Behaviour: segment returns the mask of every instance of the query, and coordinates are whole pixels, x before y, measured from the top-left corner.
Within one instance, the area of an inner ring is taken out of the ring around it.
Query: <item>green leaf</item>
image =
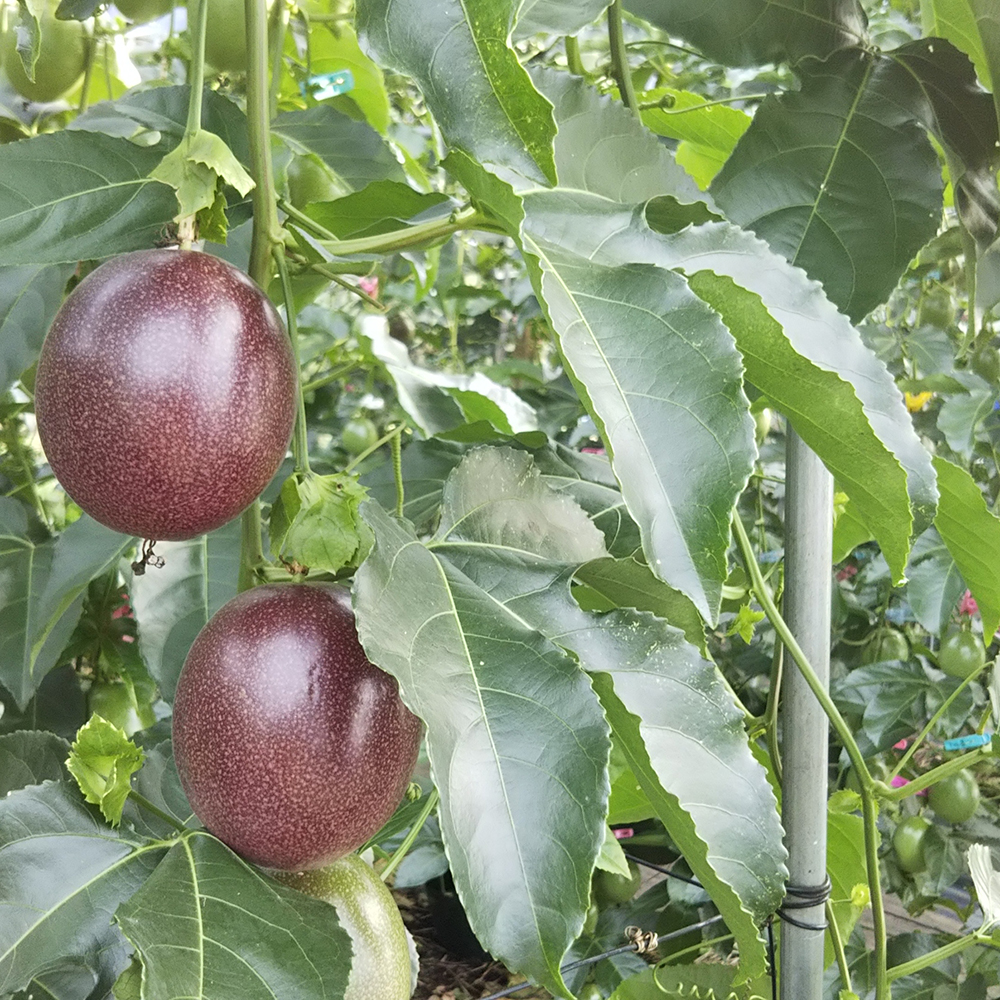
[[[69,750],[69,743],[52,733],[39,731],[26,730],[0,736],[0,800],[9,793],[31,785],[37,785],[49,780],[62,780],[68,777],[64,764]]]
[[[167,154],[152,172],[151,177],[173,187],[176,191],[179,208],[176,218],[181,219],[212,208],[216,202],[219,188],[223,183],[234,187],[245,197],[255,184],[220,137],[201,128],[195,135],[181,141],[177,147]]]
[[[611,996],[610,1000],[726,1000],[738,994],[734,993],[734,966],[724,964],[705,963],[694,965],[669,965],[657,966],[624,981]],[[742,994],[756,999],[760,995],[754,991]]]
[[[891,59],[859,49],[838,51],[823,63],[810,59],[802,68],[802,89],[764,100],[726,165],[714,180],[710,192],[731,221],[758,234],[777,252],[821,282],[830,300],[855,321],[886,300],[917,251],[936,233],[941,218],[943,185],[936,152],[917,123],[897,65]]]
[[[357,28],[382,65],[410,74],[416,81],[450,145],[483,164],[508,169],[535,182],[554,183],[557,175],[551,146],[556,130],[549,103],[535,90],[509,42],[517,0],[463,0],[459,3],[428,7],[422,0],[361,0],[357,5]]]
[[[446,218],[455,204],[448,196],[438,193],[422,193],[397,181],[385,180],[372,182],[361,190],[334,201],[313,203],[307,207],[307,215],[341,239],[356,238],[377,235],[402,229],[419,214],[422,221],[428,221],[434,213]]]
[[[174,818],[174,825],[139,804],[131,797],[126,800],[123,816],[123,823],[130,828],[153,839],[164,839],[177,836],[177,825],[197,828],[200,824],[192,810],[181,785],[173,754],[171,741],[167,739],[147,750],[144,764],[132,781],[133,789],[168,816]]]
[[[704,191],[729,157],[740,138],[752,122],[751,116],[742,110],[725,105],[711,104],[707,106],[704,95],[663,87],[644,93],[644,102],[667,101],[666,106],[649,108],[642,111],[642,122],[658,135],[680,140],[676,155],[677,163],[684,167]]]
[[[286,480],[271,510],[269,525],[271,552],[285,563],[321,572],[337,573],[346,567],[359,565],[371,548],[371,533],[360,516],[359,509],[368,492],[353,475],[341,473],[325,476],[310,473],[302,476],[294,474]]]
[[[567,3],[563,0],[521,0],[520,8],[517,12],[514,39],[522,39],[541,32],[546,32],[559,35],[574,35],[599,17],[609,5],[610,0],[576,0],[572,3]]]
[[[764,772],[751,755],[739,710],[715,669],[674,628],[646,613],[623,610],[597,616],[582,612],[569,593],[569,580],[592,546],[581,527],[572,527],[584,512],[568,513],[566,498],[537,489],[528,456],[500,448],[472,451],[449,480],[434,552],[490,595],[494,603],[572,654],[591,673],[625,758],[673,840],[736,934],[748,976],[764,969],[764,955],[756,925],[776,907],[783,891],[785,854],[773,796]],[[533,545],[526,546],[524,534],[530,529]]]
[[[610,826],[606,826],[604,840],[595,864],[596,868],[616,874],[629,879],[631,874],[624,852]]]
[[[141,986],[142,982],[142,962],[133,955],[131,963],[121,974],[115,982],[113,990],[114,1000],[142,1000]]]
[[[688,40],[710,58],[729,66],[744,66],[797,60],[810,55],[823,57],[840,48],[864,45],[867,41],[867,19],[858,0],[720,0],[708,5],[692,4],[685,0],[626,0],[625,8],[673,35]]]
[[[131,787],[130,777],[143,766],[144,754],[119,728],[95,714],[79,731],[66,764],[67,768],[76,780],[87,801],[98,805],[105,818],[113,826],[120,824],[123,807]]]
[[[373,353],[384,365],[397,390],[400,404],[423,433],[428,437],[456,432],[469,421],[486,418],[497,433],[488,436],[495,437],[538,430],[538,422],[534,410],[510,389],[495,382],[482,373],[452,374],[430,371],[411,362],[406,347],[389,335],[388,326],[383,317],[369,316],[362,322],[361,335],[369,341]]]
[[[744,604],[740,608],[734,620],[726,631],[727,636],[739,635],[748,646],[752,640],[756,624],[765,618],[764,612],[752,610],[748,604]]]
[[[574,223],[567,220],[568,207],[546,194],[528,197],[526,229],[553,232],[565,226],[579,249],[597,265],[633,261],[679,269],[690,276],[691,288],[721,315],[741,352],[747,378],[786,416],[803,439],[817,452],[854,503],[854,509],[878,540],[897,581],[903,577],[911,533],[919,533],[931,522],[937,499],[934,471],[928,453],[915,433],[903,399],[883,364],[864,346],[856,330],[826,300],[820,290],[751,235],[731,226],[708,224],[671,234],[654,234],[638,212],[628,212],[603,203],[575,198]]]
[[[162,150],[143,149],[125,140],[92,133],[67,131],[0,145],[0,174],[5,180],[0,192],[0,266],[73,262],[83,259],[97,259],[153,246],[176,212],[173,190],[148,176],[162,157]]]
[[[606,771],[609,748],[606,724],[588,679],[567,656],[496,601],[442,556],[419,543],[411,530],[368,501],[362,511],[376,538],[375,547],[355,578],[354,593],[359,635],[371,660],[397,677],[404,702],[425,721],[432,778],[441,792],[439,817],[452,873],[472,927],[482,944],[511,968],[530,976],[561,996],[569,997],[559,970],[563,955],[581,930],[590,895],[590,875],[603,840],[608,790]],[[509,515],[524,544],[545,544],[545,527],[520,516],[513,495]],[[577,523],[582,531],[597,534],[581,511]],[[500,483],[482,482],[480,487],[500,495]]]
[[[157,552],[164,560],[164,566],[134,578],[131,585],[131,601],[138,628],[139,648],[150,672],[166,701],[172,701],[178,675],[194,638],[216,611],[237,593],[240,553],[241,522],[237,519],[220,529],[188,541],[158,543]]]
[[[918,622],[933,635],[941,635],[946,628],[967,585],[952,555],[936,530],[932,526],[915,540],[907,570],[907,599]]]
[[[976,600],[982,617],[984,636],[993,636],[1000,623],[1000,521],[988,508],[979,486],[966,470],[940,457],[934,457],[934,465],[942,495],[934,525],[956,563],[958,571]]]
[[[131,538],[112,531],[84,515],[58,537],[39,544],[33,541],[26,530],[0,535],[0,680],[23,708],[47,671],[54,667],[79,618],[84,594],[91,580],[111,567],[133,543]]]
[[[368,124],[356,121],[330,107],[321,106],[302,111],[285,112],[277,116],[272,124],[272,132],[281,137],[292,151],[301,155],[313,153],[325,163],[348,190],[360,190],[373,181],[390,180],[405,183],[405,175],[392,151],[380,135]]]
[[[631,516],[639,524],[645,555],[656,576],[688,597],[706,620],[716,620],[727,567],[731,511],[752,470],[754,429],[741,381],[740,361],[731,337],[715,313],[698,298],[680,276],[650,265],[609,266],[546,239],[552,214],[540,221],[533,207],[559,195],[526,198],[525,249],[536,261],[541,274],[538,288],[568,370],[597,422]],[[578,197],[559,206],[559,222],[567,222]]]
[[[1000,14],[992,0],[923,0],[920,6],[921,21],[924,35],[946,39],[971,59],[981,82],[987,90],[993,90],[992,80],[1000,67],[1000,53],[995,46],[984,44],[987,37],[992,43],[1000,34]]]
[[[341,997],[346,986],[351,964],[351,940],[338,922],[335,907],[271,882],[207,833],[193,832],[174,845],[142,888],[117,909],[117,921],[143,961],[143,997],[147,1000],[174,1000],[179,997],[228,1000],[237,995],[250,1000],[281,1000],[292,997]]]
[[[104,996],[128,961],[128,948],[110,919],[118,905],[134,893],[152,870],[164,849],[158,845],[145,845],[97,821],[72,783],[63,781],[24,788],[0,800],[0,884],[3,888],[4,918],[0,923],[0,996],[27,987],[30,980],[73,956],[99,972],[99,996]]]
[[[45,335],[62,301],[66,284],[74,268],[68,265],[36,265],[30,266],[0,268],[0,393],[4,392],[36,361]]]
[[[864,839],[864,823],[860,816],[832,811],[828,814],[827,827],[827,870],[830,876],[832,887],[830,899],[834,917],[843,941],[847,942],[862,912],[862,907],[856,905],[851,895],[856,885],[863,885],[867,890],[867,869]],[[835,957],[828,935],[825,945],[825,964],[830,965]]]
[[[38,2],[32,3],[27,0],[19,0],[16,21],[9,21],[7,29],[16,32],[16,52],[21,61],[25,73],[30,81],[34,82],[35,77],[34,70],[40,52],[41,40],[40,20],[43,14],[43,8]],[[13,11],[7,17],[13,19]]]

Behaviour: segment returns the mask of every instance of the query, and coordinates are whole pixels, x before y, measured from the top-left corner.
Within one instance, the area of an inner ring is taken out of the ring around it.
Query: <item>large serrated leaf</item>
[[[954,560],[961,575],[977,602],[982,617],[984,637],[992,637],[1000,624],[1000,520],[988,508],[978,485],[966,470],[940,457],[934,457],[934,465],[942,495],[934,525]]]
[[[36,361],[45,335],[62,301],[64,289],[73,269],[71,265],[35,265],[31,266],[0,268],[0,392],[5,392],[27,368]]]
[[[603,840],[608,791],[607,764],[610,746],[605,720],[586,675],[563,652],[502,607],[447,560],[418,542],[412,531],[369,501],[362,512],[377,537],[375,547],[355,578],[354,592],[359,634],[370,660],[397,677],[404,702],[425,721],[432,776],[441,793],[440,820],[453,876],[472,926],[483,945],[511,967],[537,979],[558,995],[569,997],[558,967],[582,926],[590,891],[590,875]],[[541,528],[520,518],[512,502],[511,517],[520,524],[525,545],[535,544]],[[580,510],[579,527],[596,541],[600,536]]]
[[[554,182],[556,175],[551,144],[556,131],[550,105],[534,88],[509,41],[518,0],[460,0],[456,3],[428,5],[421,0],[358,0],[357,26],[367,45],[377,53],[380,63],[411,75],[416,80],[450,144],[481,163],[506,168],[537,182]]]
[[[597,19],[609,5],[610,0],[576,0],[570,4],[562,0],[521,0],[517,15],[514,37],[520,39],[539,32],[547,32],[560,35],[573,35]]]
[[[972,60],[980,80],[986,88],[992,90],[992,80],[1000,68],[1000,53],[994,44],[986,45],[987,38],[992,44],[1000,35],[1000,11],[993,0],[923,0],[919,8],[924,35],[945,38]]]
[[[596,687],[631,766],[672,837],[738,937],[747,976],[764,971],[764,951],[757,937],[757,924],[774,909],[783,894],[784,850],[774,799],[764,772],[750,754],[740,712],[714,667],[674,629],[652,615],[626,610],[593,616],[581,610],[571,598],[568,584],[579,561],[588,558],[582,528],[574,525],[584,512],[569,513],[565,499],[532,480],[530,457],[503,449],[483,449],[470,454],[446,484],[442,521],[433,549],[491,596],[495,603],[576,656],[584,668],[597,674]],[[530,529],[531,546],[526,544],[525,532]]]
[[[823,63],[810,59],[800,90],[766,99],[711,187],[712,195],[731,221],[756,233],[782,255],[822,283],[830,300],[856,321],[885,300],[917,251],[936,233],[941,216],[943,187],[937,156],[924,131],[918,126],[895,62],[859,49],[838,51]]]
[[[0,681],[14,696],[20,706],[24,707],[48,670],[54,667],[79,617],[83,596],[90,581],[113,565],[132,544],[132,539],[107,528],[84,515],[57,538],[36,545],[25,533],[0,535]]]
[[[807,55],[824,57],[837,48],[865,44],[867,20],[859,0],[718,0],[710,4],[691,3],[687,0],[626,0],[625,8],[670,33],[690,41],[709,57],[729,65],[758,65],[772,62],[795,61]]]
[[[105,994],[128,961],[126,944],[110,921],[117,906],[136,891],[154,867],[164,848],[130,839],[95,820],[70,782],[48,782],[14,792],[0,802],[0,898],[4,902],[0,933],[0,996],[26,987],[33,977],[73,957],[98,971]]]
[[[0,145],[0,266],[73,262],[83,259],[98,259],[154,245],[176,213],[173,189],[148,177],[165,150],[142,148],[123,139],[93,133],[68,131]]]
[[[23,730],[0,736],[0,800],[10,792],[50,780],[64,780],[69,778],[65,763],[69,750],[69,743],[53,733],[35,730]]]
[[[272,883],[209,834],[195,831],[173,846],[143,887],[117,910],[117,921],[143,961],[142,996],[147,1000],[174,1000],[180,996],[205,1000],[231,1000],[236,995],[251,1000],[282,1000],[293,997],[309,1000],[342,996],[350,973],[351,939],[340,925],[335,907]]]
[[[157,552],[164,560],[164,567],[147,569],[146,573],[133,579],[131,590],[132,607],[138,624],[138,637],[140,652],[163,697],[172,702],[177,679],[194,638],[216,611],[237,593],[240,551],[240,523],[238,519],[217,530],[189,541],[158,543]]]

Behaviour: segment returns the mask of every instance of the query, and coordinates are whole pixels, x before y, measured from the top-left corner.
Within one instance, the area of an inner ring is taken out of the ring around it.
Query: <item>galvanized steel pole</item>
[[[823,464],[794,432],[789,430],[786,458],[784,617],[824,687],[829,685],[833,479]],[[782,696],[782,817],[789,856],[790,887],[820,887],[826,878],[828,739],[828,719],[799,671],[789,662],[784,672]],[[820,1000],[822,994],[824,931],[802,929],[782,920],[780,939],[780,1000]],[[796,921],[818,927],[825,923],[823,903],[788,912]],[[787,903],[796,901],[791,892]]]

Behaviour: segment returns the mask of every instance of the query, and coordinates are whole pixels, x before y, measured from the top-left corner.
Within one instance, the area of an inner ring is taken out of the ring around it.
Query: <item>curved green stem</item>
[[[287,199],[278,198],[278,207],[303,228],[310,230],[321,239],[334,241],[338,240],[334,234],[290,203]]]
[[[491,232],[503,233],[488,216],[483,215],[472,207],[454,213],[446,219],[430,221],[386,234],[349,240],[325,240],[321,243],[329,252],[337,256],[348,256],[354,254],[387,254],[413,248],[430,241],[443,239],[459,231],[470,229],[480,229]]]
[[[439,798],[438,790],[434,787],[427,797],[427,801],[403,841],[393,854],[381,875],[382,879],[386,882],[405,857],[430,814],[437,805]]]
[[[272,119],[277,113],[283,63],[285,35],[288,21],[288,9],[287,4],[282,2],[273,4],[269,29],[269,46],[272,53],[271,78],[268,99],[269,112]]]
[[[765,729],[765,737],[773,768],[779,784],[782,780],[782,763],[777,733],[778,721],[778,713],[780,702],[780,691],[783,674],[783,658],[784,646],[780,643],[776,643],[773,657],[768,698],[763,720]]]
[[[382,312],[386,312],[388,307],[370,295],[358,286],[348,281],[329,268],[319,263],[310,263],[308,268],[327,278],[363,300],[368,304]]]
[[[577,36],[567,35],[564,40],[568,68],[571,73],[578,76],[586,76],[586,71],[582,61],[579,42]]]
[[[889,992],[885,974],[887,965],[887,935],[878,856],[877,803],[875,796],[875,783],[849,727],[821,682],[774,603],[755,557],[749,538],[739,516],[734,514],[733,527],[745,566],[758,600],[781,641],[785,645],[814,695],[820,703],[842,742],[860,781],[868,884],[871,901],[875,942],[876,986],[876,1000],[887,1000]]]
[[[622,101],[638,118],[640,113],[629,69],[626,46],[624,41],[621,0],[615,0],[608,9],[608,25],[612,72],[617,84]]]
[[[310,468],[308,449],[308,436],[298,339],[296,310],[292,288],[283,249],[280,244],[275,244],[272,248],[282,287],[289,336],[295,364],[297,391],[297,411],[292,446],[296,472],[305,475],[309,474]]]
[[[942,779],[963,770],[984,756],[984,749],[989,755],[990,747],[973,750],[961,756],[948,761],[924,773],[917,778],[898,788],[889,788],[883,785],[879,786],[879,793],[882,798],[891,801],[898,801],[915,794],[935,784]]]
[[[400,435],[405,427],[405,423],[401,423],[385,434],[374,444],[352,459],[344,468],[343,472],[347,473],[351,471],[361,463],[365,459],[394,438]]]
[[[208,5],[209,0],[189,0],[188,5],[192,43],[192,60],[189,77],[190,92],[187,118],[184,135],[184,139],[191,139],[201,130],[204,77],[204,50]]]
[[[87,110],[89,103],[90,88],[93,72],[97,45],[96,20],[90,32],[82,25],[85,44],[85,68],[83,81],[81,89],[81,95],[78,107],[78,113],[81,114]]]
[[[982,935],[976,930],[962,937],[910,961],[888,969],[886,975],[889,983],[905,976],[913,974],[938,963],[957,954],[978,941],[990,942],[990,935]]]
[[[827,899],[825,905],[825,914],[831,941],[840,973],[842,988],[849,992],[853,992],[852,980],[844,946],[839,927],[836,922],[831,900]]]
[[[991,664],[985,662],[983,665],[963,680],[941,705],[907,749],[903,756],[889,775],[889,782],[899,774],[912,757],[916,750],[960,693],[983,671]]]
[[[188,831],[189,828],[169,814],[162,810],[140,793],[133,789],[129,789],[129,796],[141,807],[151,814],[156,816],[174,828],[183,833]]]
[[[238,591],[242,592],[255,586],[258,581],[258,567],[264,562],[262,538],[262,523],[260,501],[256,499],[244,512],[241,519],[241,555],[238,582]]]

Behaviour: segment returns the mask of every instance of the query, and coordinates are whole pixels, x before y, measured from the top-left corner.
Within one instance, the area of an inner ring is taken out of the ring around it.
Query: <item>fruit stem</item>
[[[387,881],[405,857],[430,814],[439,801],[439,793],[435,786],[428,795],[425,804],[413,825],[400,845],[393,854],[381,874],[382,881]]]
[[[622,101],[632,112],[638,118],[640,113],[629,69],[623,31],[623,24],[621,0],[615,0],[608,9],[608,26],[612,74],[617,84]]]
[[[327,278],[363,300],[381,312],[386,312],[389,307],[370,295],[358,286],[353,284],[322,264],[318,263],[309,263],[308,268]]]
[[[984,662],[982,666],[964,679],[941,705],[918,735],[912,742],[896,766],[888,776],[888,782],[899,775],[916,750],[957,697],[989,664]]]
[[[959,953],[976,941],[991,942],[991,936],[987,934],[981,934],[977,929],[970,933],[932,951],[926,953],[908,962],[895,966],[887,971],[887,978],[890,983],[905,976],[911,975],[940,962]]]
[[[372,454],[384,445],[392,440],[392,438],[401,434],[405,428],[405,423],[401,423],[388,432],[374,444],[352,459],[342,471],[347,474],[352,470],[366,458]]]
[[[567,61],[567,67],[572,74],[586,78],[586,70],[582,60],[578,36],[568,35],[564,37],[564,43]]]
[[[241,516],[241,557],[237,591],[242,592],[255,586],[258,581],[257,568],[264,562],[262,542],[262,524],[260,503],[259,499],[253,502]]]
[[[898,801],[915,794],[935,784],[939,781],[968,767],[983,757],[985,751],[987,755],[992,755],[992,748],[988,746],[984,748],[978,748],[951,760],[947,761],[928,771],[899,788],[890,788],[883,783],[877,787],[881,798],[892,801]]]
[[[825,904],[825,915],[831,942],[839,969],[842,988],[849,993],[853,992],[852,982],[849,965],[839,927],[836,922],[832,901],[828,898]]]
[[[92,29],[88,32],[85,21],[82,25],[85,45],[85,68],[78,110],[78,114],[82,114],[88,109],[90,88],[93,72],[97,42],[96,32]]]
[[[286,3],[275,3],[272,8],[269,29],[269,44],[272,54],[271,79],[268,100],[269,113],[272,119],[277,113],[280,88],[285,36],[288,20],[288,11]]]
[[[310,472],[308,448],[308,435],[298,338],[296,310],[293,292],[283,248],[280,244],[274,244],[272,248],[282,287],[288,332],[294,358],[297,390],[297,411],[292,446],[296,472],[307,476]]]
[[[204,51],[208,5],[209,0],[189,0],[188,8],[191,15],[192,60],[189,77],[190,92],[187,119],[185,128],[184,139],[190,140],[201,130],[204,77]]]
[[[134,789],[130,789],[129,794],[132,799],[140,806],[147,811],[156,816],[174,828],[183,833],[188,831],[188,827],[155,805],[148,799]]]

